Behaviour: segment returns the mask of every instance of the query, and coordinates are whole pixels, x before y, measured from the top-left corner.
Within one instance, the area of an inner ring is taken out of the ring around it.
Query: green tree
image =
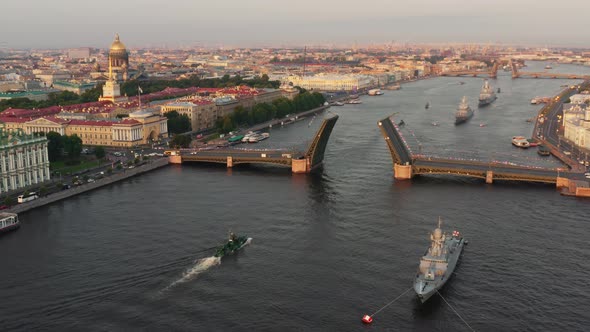
[[[64,138],[60,134],[56,132],[51,131],[46,134],[48,141],[48,156],[50,161],[53,162],[59,160],[62,156],[62,151],[64,147]]]
[[[82,149],[82,141],[76,134],[68,136],[65,136],[64,143],[64,149],[69,159],[76,159],[80,156]]]
[[[165,114],[168,120],[168,129],[169,133],[175,134],[179,134],[191,131],[191,124],[190,120],[186,114],[180,115],[177,111],[172,111]]]
[[[226,133],[231,131],[235,129],[235,127],[234,123],[229,115],[227,115],[223,117],[222,128],[222,132]]]
[[[102,93],[102,88],[104,84],[100,84],[95,87],[96,88],[90,89],[81,94],[79,100],[82,103],[93,102],[98,100]]]
[[[99,146],[95,148],[95,155],[98,160],[101,160],[105,157],[106,153],[106,152],[104,148],[105,147]]]
[[[170,144],[173,148],[187,148],[190,146],[191,140],[190,136],[186,135],[175,135]]]
[[[44,185],[42,185],[39,190],[40,196],[42,197],[46,195],[48,190],[48,188]]]
[[[3,204],[7,206],[13,206],[15,203],[15,201],[13,197],[11,196],[6,196],[3,201]]]

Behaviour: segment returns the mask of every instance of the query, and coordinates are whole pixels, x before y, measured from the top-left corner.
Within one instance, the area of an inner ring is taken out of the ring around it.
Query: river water
[[[363,104],[330,109],[340,115],[327,148],[324,171],[314,175],[292,175],[288,169],[240,166],[230,170],[222,166],[185,165],[172,166],[21,215],[22,229],[0,238],[0,325],[3,330],[84,330],[95,331],[162,330],[210,331],[239,330],[316,330],[349,331],[368,330],[465,331],[469,330],[438,296],[421,305],[410,291],[377,315],[371,327],[363,327],[360,320],[411,287],[420,257],[429,244],[429,235],[440,215],[446,231],[460,230],[469,240],[458,269],[441,294],[476,331],[584,331],[590,322],[590,291],[586,284],[590,263],[590,203],[586,200],[563,197],[550,185],[507,183],[484,184],[482,180],[423,176],[403,183],[393,180],[391,158],[376,123],[392,113],[406,124],[404,131],[409,143],[423,153],[500,160],[510,157],[520,162],[553,167],[559,162],[538,157],[534,150],[518,150],[509,144],[515,134],[530,135],[533,125],[524,121],[541,107],[530,105],[531,97],[556,94],[561,85],[576,81],[513,79],[506,73],[490,83],[502,90],[493,106],[478,110],[469,122],[455,128],[452,114],[464,94],[475,104],[483,80],[472,78],[440,78],[409,83],[399,91],[386,91],[382,97],[363,97]],[[327,113],[286,127],[271,129],[271,139],[256,146],[261,149],[288,143],[297,144],[309,138]],[[251,246],[217,263],[209,249],[223,242],[229,229],[253,237]],[[556,72],[590,71],[578,66],[554,65]],[[541,70],[546,63],[529,63],[527,70]]]

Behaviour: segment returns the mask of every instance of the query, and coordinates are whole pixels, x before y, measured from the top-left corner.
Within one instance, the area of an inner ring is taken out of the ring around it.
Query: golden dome
[[[126,48],[124,44],[120,41],[119,36],[120,35],[116,34],[115,40],[112,44],[110,50],[113,51],[126,51]]]

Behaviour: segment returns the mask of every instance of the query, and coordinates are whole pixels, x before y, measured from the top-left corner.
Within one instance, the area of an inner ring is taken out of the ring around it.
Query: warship
[[[484,106],[490,104],[494,101],[495,101],[497,97],[496,94],[493,89],[489,84],[488,80],[485,80],[479,96],[479,106]]]
[[[452,275],[466,242],[458,231],[454,231],[451,236],[444,233],[441,228],[441,221],[439,217],[438,227],[430,234],[431,245],[426,251],[420,261],[419,268],[414,281],[414,289],[418,297],[422,303],[426,302],[429,298],[440,290]]]
[[[247,245],[251,242],[251,238],[244,236],[237,236],[231,232],[227,243],[220,247],[216,251],[215,256],[220,258],[233,253],[241,249]]]
[[[464,96],[458,109],[455,114],[455,118],[456,118],[455,124],[460,124],[467,121],[468,120],[472,117],[474,113],[467,102],[467,98],[468,97]]]

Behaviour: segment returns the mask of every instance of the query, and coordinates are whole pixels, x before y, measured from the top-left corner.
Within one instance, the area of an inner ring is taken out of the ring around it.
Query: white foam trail
[[[188,269],[183,273],[182,277],[172,283],[160,292],[164,292],[179,284],[192,280],[205,271],[214,266],[221,264],[221,257],[212,256],[205,258],[196,260],[194,266]],[[247,240],[241,247],[251,244],[253,238],[248,238]]]
[[[164,291],[169,289],[179,284],[192,280],[205,271],[212,267],[221,264],[221,258],[212,256],[205,258],[196,260],[194,266],[188,269],[183,273],[182,277],[172,283],[164,289]]]

